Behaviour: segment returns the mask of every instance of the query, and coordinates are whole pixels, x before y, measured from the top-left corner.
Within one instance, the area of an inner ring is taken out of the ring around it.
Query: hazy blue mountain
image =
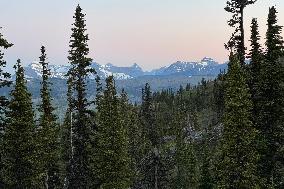
[[[141,89],[144,87],[145,83],[149,83],[152,91],[158,91],[171,88],[173,91],[177,91],[181,85],[185,87],[189,83],[193,86],[197,84],[204,78],[207,80],[213,80],[219,74],[221,70],[227,69],[227,64],[220,64],[210,58],[205,58],[198,62],[185,62],[179,61],[168,66],[163,67],[149,72],[143,71],[139,65],[135,64],[129,67],[124,67],[116,66],[111,64],[101,65],[95,62],[90,65],[94,68],[103,81],[108,75],[114,75],[116,81],[116,85],[119,93],[123,88],[126,91],[131,102],[139,102],[141,99]],[[70,67],[67,65],[51,65],[49,66],[51,73],[51,84],[52,82],[51,91],[53,102],[57,108],[58,114],[61,119],[63,118],[67,103],[66,100],[67,87],[66,82],[66,74]],[[25,74],[28,81],[27,83],[29,91],[32,93],[32,97],[35,105],[39,105],[40,94],[41,70],[41,66],[38,62],[34,62],[25,67]],[[87,83],[88,91],[88,98],[94,100],[95,98],[95,91],[96,87],[94,79],[96,75],[90,75]],[[10,88],[2,88],[0,91],[0,95],[4,95],[9,96]]]
[[[107,76],[113,75],[116,80],[123,80],[132,79],[148,75],[155,76],[217,76],[221,70],[227,69],[227,64],[220,64],[212,59],[205,57],[201,61],[197,62],[188,62],[178,61],[168,66],[153,70],[149,72],[143,71],[141,67],[137,64],[133,64],[132,66],[128,67],[122,67],[113,65],[109,63],[105,65],[102,65],[95,62],[91,63],[91,67],[95,69],[98,75],[104,80]],[[41,77],[41,65],[36,61],[25,67],[25,74],[28,79],[36,79]],[[69,65],[50,65],[51,74],[51,78],[66,79],[66,74],[69,69]],[[95,77],[94,75],[88,77],[93,80]]]
[[[227,64],[220,64],[211,58],[204,57],[200,62],[188,62],[178,61],[174,63],[167,67],[163,67],[159,69],[154,70],[149,74],[152,75],[178,75],[191,76],[206,75],[211,76],[215,76],[219,74],[221,69],[222,70],[227,69]]]

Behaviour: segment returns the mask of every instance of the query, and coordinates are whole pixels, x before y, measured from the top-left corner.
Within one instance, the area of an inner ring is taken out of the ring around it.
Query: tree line
[[[76,8],[70,41],[68,59],[71,67],[67,74],[67,101],[68,105],[63,123],[59,123],[52,101],[50,88],[52,84],[49,79],[50,74],[45,46],[41,46],[39,59],[42,66],[41,101],[36,110],[40,114],[36,117],[20,58],[15,65],[16,79],[12,82],[10,74],[4,71],[5,63],[3,50],[13,46],[0,34],[0,88],[14,86],[9,97],[0,96],[0,188],[49,188],[152,189],[172,188],[183,189],[200,188],[204,189],[217,188],[284,188],[284,70],[282,28],[277,22],[277,11],[275,7],[269,8],[265,47],[261,47],[257,18],[252,19],[250,40],[251,46],[247,55],[244,40],[244,11],[247,6],[254,4],[257,0],[232,0],[227,2],[226,11],[232,14],[232,18],[227,22],[235,30],[226,46],[230,53],[227,73],[222,71],[214,81],[202,80],[196,87],[188,84],[177,91],[171,89],[153,92],[148,82],[141,91],[142,104],[129,103],[126,91],[117,91],[114,78],[110,76],[103,82],[98,75],[95,80],[96,98],[91,100],[86,97],[87,93],[88,76],[97,72],[90,67],[92,59],[88,57],[89,51],[85,20],[85,16],[79,4]],[[250,63],[245,62],[246,58],[250,58]]]

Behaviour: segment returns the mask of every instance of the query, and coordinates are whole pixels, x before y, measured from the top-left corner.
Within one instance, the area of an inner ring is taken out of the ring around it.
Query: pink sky
[[[88,32],[90,37],[90,57],[100,64],[110,63],[122,66],[128,66],[136,63],[146,70],[168,65],[178,60],[185,61],[194,61],[199,60],[206,56],[211,57],[222,63],[227,60],[228,52],[224,49],[224,45],[233,30],[227,26],[226,21],[230,15],[224,12],[225,0],[120,0],[81,0],[80,4],[86,14]],[[67,64],[68,43],[74,10],[78,1],[62,0],[52,0],[46,1],[28,0],[26,1],[9,1],[1,2],[0,13],[2,32],[15,46],[7,51],[6,56],[10,67],[20,57],[26,65],[39,57],[40,45],[46,45],[50,64]],[[279,13],[279,24],[284,25],[284,0],[259,0],[256,4],[247,8],[245,16],[246,22],[246,37],[249,37],[249,27],[251,19],[256,16],[259,20],[261,35],[264,36],[266,28],[266,19],[269,6],[277,5]]]

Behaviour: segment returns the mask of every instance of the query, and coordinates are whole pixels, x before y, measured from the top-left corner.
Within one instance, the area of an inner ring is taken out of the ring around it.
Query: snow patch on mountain
[[[194,62],[178,61],[168,66],[163,67],[147,72],[143,71],[141,67],[136,63],[131,66],[127,67],[121,67],[113,65],[109,63],[104,65],[101,65],[95,62],[90,65],[91,68],[94,68],[101,79],[105,79],[109,76],[113,75],[116,80],[125,80],[135,78],[146,75],[158,76],[173,75],[183,75],[187,76],[202,75],[210,75],[217,76],[221,70],[227,69],[227,64],[220,64],[211,58],[206,57],[201,60],[202,61]],[[33,78],[40,78],[42,75],[42,66],[38,61],[34,61],[25,68],[25,72],[26,78],[32,79]],[[66,75],[71,66],[67,65],[49,65],[50,72],[51,74],[50,78],[55,78],[66,79],[67,77]],[[95,79],[97,75],[90,75],[88,79]]]
[[[27,78],[33,78],[42,77],[42,65],[37,61],[35,61],[26,67],[25,68],[25,74]],[[51,78],[55,78],[66,79],[66,75],[70,67],[65,65],[49,65],[50,73],[51,74],[50,76]]]

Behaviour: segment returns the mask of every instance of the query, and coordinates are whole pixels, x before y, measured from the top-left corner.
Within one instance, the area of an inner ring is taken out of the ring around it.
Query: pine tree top
[[[71,109],[77,109],[80,115],[84,112],[87,112],[87,107],[89,104],[86,98],[86,80],[89,74],[95,73],[94,69],[90,67],[92,59],[87,57],[89,53],[88,43],[87,43],[89,39],[86,33],[85,14],[83,14],[80,6],[78,5],[76,8],[74,17],[75,21],[73,25],[71,37],[69,44],[70,49],[68,58],[71,65],[71,67],[68,72],[67,75],[69,78],[67,83],[68,87],[70,93],[68,98],[69,104],[73,106]],[[77,98],[70,98],[75,93]]]
[[[41,50],[41,55],[39,58],[40,61],[39,62],[42,66],[42,75],[41,88],[40,92],[42,102],[39,108],[39,111],[42,113],[41,118],[41,122],[48,121],[53,122],[51,121],[55,121],[56,117],[53,113],[54,109],[51,102],[52,98],[51,100],[50,87],[51,83],[49,82],[50,70],[48,67],[48,62],[46,61],[47,59],[46,50],[44,46],[42,46],[40,50]]]
[[[258,0],[231,0],[226,2],[225,12],[226,11],[232,13],[232,17],[228,21],[228,25],[235,28],[235,30],[232,34],[229,40],[225,46],[226,49],[237,54],[240,60],[240,62],[244,67],[245,63],[245,59],[246,49],[244,39],[245,41],[244,30],[244,25],[243,16],[244,8],[249,5],[253,4]]]
[[[25,119],[30,119],[29,116],[33,117],[33,112],[32,108],[31,95],[28,91],[26,84],[27,81],[26,80],[24,76],[24,68],[22,67],[20,59],[18,59],[16,64],[14,67],[16,71],[16,80],[14,89],[11,91],[10,96],[12,97],[10,102],[9,105],[9,109],[14,111],[9,112],[9,114],[14,113],[12,114],[17,114],[18,111],[26,111],[27,114],[31,114],[29,115],[17,115],[23,117],[25,117]]]
[[[69,52],[69,54],[68,58],[71,64],[79,64],[84,68],[90,65],[90,64],[92,60],[93,59],[85,57],[89,54],[89,50],[87,42],[89,39],[88,34],[85,33],[87,29],[85,28],[86,26],[85,21],[85,14],[82,13],[82,9],[78,3],[78,5],[75,11],[75,15],[72,17],[76,20],[73,24],[72,32],[70,41],[70,45],[69,45],[71,49]]]
[[[4,47],[2,48],[6,49],[10,47],[14,45],[13,44],[8,42],[7,40],[3,38],[3,34],[1,32],[0,35],[0,47]],[[1,26],[0,28],[1,30]]]
[[[228,1],[226,2],[227,6],[226,5],[225,10],[228,12],[235,13],[239,11],[238,9],[240,9],[246,7],[248,5],[253,4],[258,0],[230,0],[232,1]]]
[[[280,57],[283,56],[283,38],[281,35],[282,30],[282,26],[277,25],[278,20],[277,17],[277,13],[278,13],[275,7],[274,6],[270,8],[269,7],[269,12],[267,22],[268,29],[266,35],[266,43],[265,43],[267,47],[267,58],[270,60],[276,60]]]
[[[258,54],[261,53],[262,49],[261,51],[261,46],[259,42],[260,38],[259,31],[258,27],[259,28],[258,22],[256,18],[253,18],[251,24],[251,36],[250,40],[251,44],[250,57],[254,55],[254,54]]]
[[[13,44],[8,42],[6,39],[5,40],[3,36],[0,32],[0,88],[2,87],[9,86],[12,82],[7,80],[9,79],[11,75],[8,72],[4,72],[2,68],[6,66],[6,62],[7,61],[3,60],[4,56],[4,54],[1,49],[1,48],[6,49],[13,46]],[[1,30],[1,26],[0,28]]]
[[[14,68],[16,71],[16,84],[15,88],[17,89],[17,87],[22,87],[26,89],[26,85],[25,87],[26,81],[24,75],[24,69],[21,64],[21,60],[19,59],[18,58],[16,65],[15,63]]]

